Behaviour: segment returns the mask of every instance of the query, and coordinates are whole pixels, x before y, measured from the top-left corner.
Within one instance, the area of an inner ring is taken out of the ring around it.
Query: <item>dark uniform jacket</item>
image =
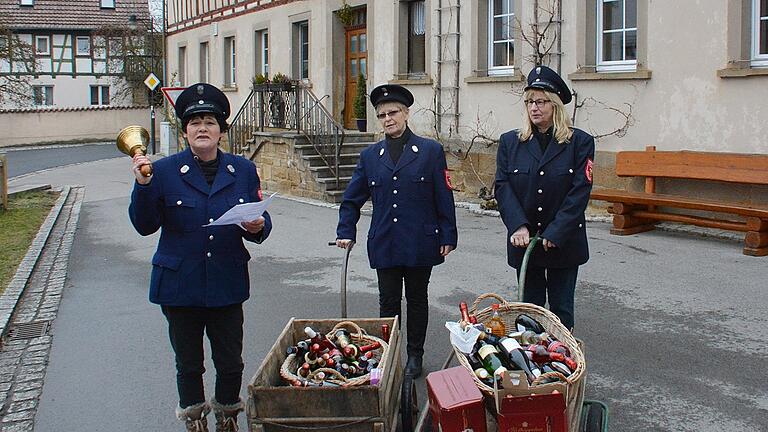
[[[588,261],[588,249],[584,214],[592,187],[591,172],[594,155],[594,138],[580,129],[573,129],[573,135],[570,141],[560,145],[553,138],[543,155],[540,146],[534,137],[525,142],[519,142],[517,130],[502,134],[497,155],[497,165],[495,191],[501,217],[508,231],[506,241],[509,266],[520,268],[525,248],[511,246],[510,237],[521,225],[527,225],[532,237],[538,230],[542,237],[554,243],[557,247],[545,252],[539,243],[528,262],[533,266],[559,268],[577,266]]]
[[[243,239],[260,243],[268,237],[272,226],[269,214],[264,212],[265,224],[261,232],[254,235],[235,225],[203,227],[237,204],[261,200],[260,181],[253,163],[239,156],[219,151],[219,166],[213,185],[209,186],[191,151],[187,151],[164,158],[153,163],[154,176],[148,185],[134,184],[129,211],[130,220],[141,235],[149,235],[162,228],[156,252],[153,257],[149,298],[152,303],[174,306],[216,307],[242,303],[249,297],[249,278],[247,264],[251,256],[243,244]]]
[[[396,165],[389,155],[385,139],[363,150],[350,183],[345,191],[340,210],[337,238],[356,240],[356,225],[360,216],[360,208],[371,197],[373,205],[373,212],[367,243],[370,266],[375,269],[402,266],[434,266],[445,261],[438,251],[441,245],[457,246],[457,230],[453,194],[449,184],[446,161],[442,146],[435,141],[412,135]]]

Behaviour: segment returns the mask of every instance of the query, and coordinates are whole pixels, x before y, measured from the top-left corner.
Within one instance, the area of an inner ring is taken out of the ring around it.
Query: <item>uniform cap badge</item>
[[[196,89],[197,93],[197,94],[202,96],[204,93],[205,88],[204,87],[203,85],[198,85]]]

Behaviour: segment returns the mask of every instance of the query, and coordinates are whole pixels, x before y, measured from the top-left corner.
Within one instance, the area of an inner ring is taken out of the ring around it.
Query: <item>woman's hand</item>
[[[241,226],[247,231],[252,234],[258,234],[263,228],[265,224],[265,219],[263,216],[259,216],[256,220],[241,222]]]
[[[530,242],[530,234],[527,226],[523,225],[517,229],[512,235],[510,239],[511,244],[516,247],[527,247]]]
[[[145,165],[151,165],[151,162],[147,156],[138,153],[133,157],[132,170],[137,182],[142,185],[146,185],[150,183],[152,176],[145,177],[140,171],[141,167]]]
[[[547,239],[542,238],[542,244],[545,251],[547,251],[551,248],[556,248],[557,246],[552,242]]]
[[[336,239],[336,243],[337,247],[344,249],[348,249],[347,248],[352,241],[351,239]]]
[[[443,245],[441,246],[440,247],[440,254],[442,257],[446,257],[453,249],[454,251],[454,246],[450,245]]]

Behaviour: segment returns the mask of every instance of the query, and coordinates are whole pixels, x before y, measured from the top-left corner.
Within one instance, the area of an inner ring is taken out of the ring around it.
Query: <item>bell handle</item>
[[[149,177],[151,176],[153,171],[152,166],[151,164],[145,164],[147,165],[142,165],[139,170],[141,174],[145,177]]]

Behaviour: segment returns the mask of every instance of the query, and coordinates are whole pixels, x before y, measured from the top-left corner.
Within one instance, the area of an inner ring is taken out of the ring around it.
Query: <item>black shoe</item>
[[[414,378],[418,378],[422,373],[422,356],[408,356],[407,361],[405,368],[405,375]]]

